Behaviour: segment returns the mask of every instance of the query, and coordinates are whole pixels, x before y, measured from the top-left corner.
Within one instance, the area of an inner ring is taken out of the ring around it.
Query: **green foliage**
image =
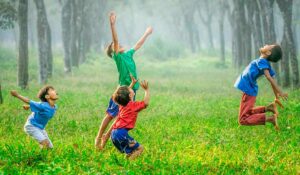
[[[284,102],[285,110],[279,109],[280,114],[279,119],[280,131],[275,131],[272,125],[250,127],[238,126],[237,118],[241,93],[232,87],[237,74],[230,69],[217,69],[214,64],[220,60],[215,57],[196,56],[183,59],[169,60],[163,62],[146,59],[136,59],[140,80],[145,79],[149,80],[151,93],[151,98],[149,107],[139,114],[136,127],[129,133],[146,148],[144,152],[136,161],[129,161],[115,149],[110,140],[103,152],[96,151],[93,144],[101,121],[105,113],[109,98],[117,86],[118,75],[113,60],[91,54],[96,58],[90,63],[83,64],[79,69],[74,69],[73,76],[63,76],[63,58],[59,55],[54,57],[55,72],[49,83],[57,89],[60,98],[57,102],[58,110],[55,116],[48,124],[46,129],[54,145],[54,149],[50,151],[40,150],[35,140],[26,135],[23,131],[23,126],[30,112],[22,110],[22,103],[9,95],[9,90],[18,89],[16,85],[16,69],[6,69],[7,64],[12,66],[16,61],[1,60],[0,69],[9,78],[5,78],[2,82],[4,101],[0,108],[0,174],[297,174],[300,170],[299,159],[300,107],[299,90],[289,92],[289,100]],[[40,87],[34,77],[37,73],[36,58],[30,57],[30,68],[31,76],[28,90],[20,90],[21,94],[37,101],[36,95]],[[263,79],[259,82],[260,91],[257,101],[257,105],[264,105],[270,103],[274,98],[267,81]],[[144,92],[141,88],[137,93],[137,99],[142,100]]]
[[[178,43],[174,42],[165,41],[160,38],[156,38],[153,42],[149,42],[145,48],[144,52],[148,57],[160,60],[166,60],[170,59],[183,57],[183,56],[185,53],[184,47]]]
[[[14,27],[14,23],[17,19],[17,12],[14,6],[15,2],[14,0],[12,1],[10,1],[0,0],[0,29],[2,29],[6,30]]]

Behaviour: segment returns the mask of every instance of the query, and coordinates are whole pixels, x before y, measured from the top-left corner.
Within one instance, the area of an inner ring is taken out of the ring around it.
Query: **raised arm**
[[[119,52],[119,46],[118,39],[115,27],[116,17],[115,13],[113,12],[111,12],[110,15],[110,23],[112,35],[114,50],[116,54]]]
[[[130,74],[131,79],[131,83],[129,87],[130,88],[132,89],[137,82],[139,80],[137,80],[131,75]]]
[[[135,51],[137,51],[144,43],[147,38],[152,32],[153,31],[152,27],[148,27],[143,35],[138,41],[135,45],[134,48]]]
[[[288,94],[287,93],[283,93],[280,89],[276,82],[271,76],[268,69],[264,69],[264,74],[267,79],[270,83],[272,87],[276,100],[280,99],[278,98],[280,97],[284,99],[285,100],[287,100],[288,96]]]
[[[24,97],[19,94],[18,93],[17,91],[13,90],[11,91],[11,95],[15,97],[28,104],[29,104],[30,100],[28,98]]]
[[[147,81],[143,80],[140,84],[143,89],[145,90],[144,101],[144,102],[147,107],[149,105],[150,97],[150,93],[148,83]]]

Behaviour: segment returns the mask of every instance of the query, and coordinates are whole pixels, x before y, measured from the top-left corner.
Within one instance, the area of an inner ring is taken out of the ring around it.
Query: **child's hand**
[[[30,108],[30,106],[28,105],[23,105],[23,109],[25,110],[29,110]]]
[[[104,148],[106,144],[108,139],[109,139],[110,135],[111,134],[105,133],[107,134],[103,134],[101,141],[100,149],[104,149]]]
[[[95,146],[96,148],[101,150],[101,139],[98,137],[96,137],[95,140]]]
[[[130,74],[131,79],[131,83],[129,87],[132,88],[133,88],[133,86],[139,81],[137,80],[131,75]]]
[[[287,100],[288,98],[288,94],[286,93],[281,92],[277,95],[280,97],[284,100]]]
[[[116,18],[116,16],[114,12],[110,12],[110,22],[111,24],[115,24]]]
[[[146,30],[145,34],[146,33],[148,35],[152,34],[153,30],[153,29],[150,25]]]
[[[13,90],[10,92],[12,96],[17,97],[19,95],[17,91],[15,90]]]
[[[145,91],[148,90],[148,82],[145,80],[143,80],[140,84],[141,86]]]

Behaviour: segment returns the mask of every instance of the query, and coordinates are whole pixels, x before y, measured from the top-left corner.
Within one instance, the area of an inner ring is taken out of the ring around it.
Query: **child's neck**
[[[263,53],[261,53],[260,58],[263,58],[265,59],[269,56]]]
[[[51,107],[54,107],[55,105],[55,101],[53,100],[49,100],[47,101]]]

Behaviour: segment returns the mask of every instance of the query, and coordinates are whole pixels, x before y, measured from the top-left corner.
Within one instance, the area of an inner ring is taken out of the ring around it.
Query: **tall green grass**
[[[16,59],[1,59],[0,65],[4,102],[0,107],[0,174],[168,174],[300,174],[299,160],[300,154],[300,90],[289,91],[289,100],[284,102],[285,110],[281,110],[279,119],[280,131],[275,131],[272,125],[250,127],[238,126],[237,117],[241,93],[233,88],[233,83],[239,73],[229,68],[217,69],[218,58],[212,57],[204,57],[200,55],[190,55],[185,58],[165,61],[149,60],[138,53],[135,57],[140,80],[146,79],[150,82],[151,98],[150,106],[139,115],[136,127],[129,133],[145,147],[145,152],[136,161],[129,161],[113,147],[109,141],[104,151],[100,152],[94,149],[94,139],[97,133],[99,125],[104,115],[110,97],[118,84],[118,76],[116,68],[112,60],[101,56],[91,55],[94,59],[74,69],[72,76],[65,76],[63,72],[63,57],[59,54],[55,54],[54,75],[48,82],[58,90],[60,98],[57,102],[58,110],[55,116],[48,124],[46,129],[54,145],[54,149],[49,151],[39,149],[38,144],[23,132],[23,126],[30,112],[22,110],[22,103],[9,95],[9,90],[14,89],[19,90],[21,94],[37,100],[36,95],[41,86],[37,81],[37,63],[34,53],[30,58],[30,75],[29,90],[20,90],[16,85]],[[267,81],[263,79],[259,80],[260,91],[257,100],[257,105],[265,105],[271,102],[274,97]],[[141,88],[136,95],[138,100],[143,99],[143,91]]]

